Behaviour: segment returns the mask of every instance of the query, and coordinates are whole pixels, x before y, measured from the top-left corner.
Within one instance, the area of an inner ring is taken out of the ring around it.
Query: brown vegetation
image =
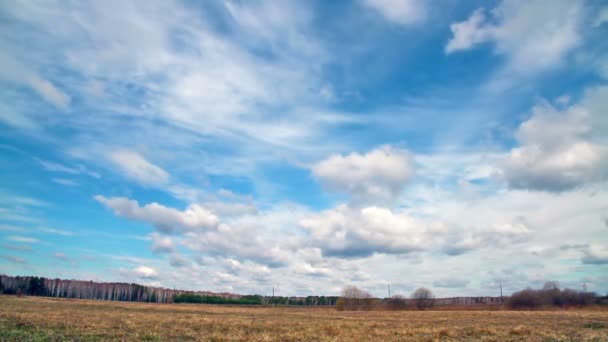
[[[197,340],[208,341],[399,341],[407,340],[418,341],[479,341],[608,341],[608,311],[574,310],[544,311],[438,311],[434,310],[416,311],[348,311],[340,312],[329,308],[311,307],[232,307],[209,305],[140,303],[99,301],[32,297],[0,296],[0,341],[46,340],[70,340],[93,341],[102,340],[193,341]]]

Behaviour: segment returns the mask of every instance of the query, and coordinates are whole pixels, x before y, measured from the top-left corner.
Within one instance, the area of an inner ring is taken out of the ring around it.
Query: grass
[[[275,341],[522,341],[608,341],[608,312],[575,310],[549,311],[402,311],[339,312],[329,308],[261,307],[235,307],[189,304],[152,304],[58,299],[31,297],[0,296],[0,341],[93,341],[108,340],[131,341]]]

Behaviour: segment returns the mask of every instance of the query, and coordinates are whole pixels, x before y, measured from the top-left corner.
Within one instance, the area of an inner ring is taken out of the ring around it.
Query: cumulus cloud
[[[209,209],[216,214],[223,217],[226,216],[240,216],[250,214],[254,214],[258,212],[258,209],[255,204],[251,203],[225,202],[218,201],[213,202],[205,202],[204,206]]]
[[[363,154],[353,153],[345,156],[341,155],[334,155],[313,165],[312,170],[313,174],[326,188],[330,190],[349,194],[354,203],[368,203],[376,201],[385,202],[392,200],[397,197],[408,181],[414,175],[414,168],[407,152],[390,146],[383,146]]]
[[[156,253],[169,253],[173,252],[175,247],[172,238],[168,236],[160,234],[155,232],[149,235],[149,236],[152,241],[152,251]]]
[[[405,213],[395,213],[389,209],[377,207],[368,207],[360,209],[354,209],[346,205],[341,205],[335,208],[327,210],[300,221],[299,225],[309,233],[314,241],[313,245],[319,247],[325,256],[350,257],[365,257],[377,253],[402,254],[425,249],[429,247],[428,227],[425,223],[414,219]]]
[[[209,210],[197,204],[191,204],[183,211],[167,207],[154,202],[141,207],[137,201],[122,197],[116,197],[108,198],[98,195],[93,198],[107,207],[113,210],[116,215],[130,219],[145,222],[154,226],[160,231],[166,233],[190,231],[197,231],[215,228],[219,222],[219,218]]]
[[[122,276],[128,279],[133,279],[141,281],[144,280],[156,280],[160,278],[160,274],[157,269],[148,266],[142,265],[137,266],[137,267],[129,269],[122,268],[118,269],[118,273]]]
[[[485,26],[485,11],[482,9],[476,9],[468,19],[462,22],[454,23],[450,25],[453,36],[446,46],[445,49],[446,55],[457,51],[470,49],[477,44],[484,42],[492,38],[492,29]]]
[[[592,245],[585,248],[584,252],[582,259],[583,264],[608,264],[608,248],[604,246]]]
[[[191,264],[190,260],[179,254],[175,253],[170,256],[169,262],[171,266],[178,267],[183,267],[188,266]]]
[[[169,179],[169,174],[164,170],[158,166],[150,162],[137,152],[128,150],[114,150],[109,155],[109,159],[124,172],[125,176],[134,180],[144,185],[155,186],[165,185]]]
[[[481,228],[455,229],[446,232],[444,236],[442,251],[451,256],[460,255],[470,251],[477,250],[486,247],[506,247],[511,246],[516,243],[520,243],[526,241],[530,236],[531,232],[525,224],[521,223],[505,223],[501,224],[493,224],[488,227]]]
[[[366,6],[374,10],[384,17],[387,20],[399,25],[407,25],[422,21],[426,16],[427,9],[426,8],[426,1],[422,0],[362,0],[362,3]]]
[[[575,105],[560,111],[547,103],[543,103],[534,107],[531,117],[521,124],[515,135],[520,146],[513,149],[502,162],[502,172],[510,188],[552,191],[565,191],[581,185],[605,179],[608,175],[608,147],[595,139],[596,135],[594,131],[601,125],[597,118],[604,116],[605,112],[597,112],[597,107],[590,110],[583,105]],[[582,104],[589,103],[597,93],[592,93]]]
[[[453,36],[448,42],[445,48],[447,54],[469,49],[481,43],[488,42],[494,42],[496,54],[505,54],[510,58],[509,67],[511,71],[520,72],[545,69],[562,62],[567,54],[581,42],[580,28],[583,6],[582,1],[558,0],[552,2],[550,7],[545,1],[503,0],[491,13],[491,18],[486,17],[486,11],[482,8],[475,10],[467,20],[452,24],[451,29]]]

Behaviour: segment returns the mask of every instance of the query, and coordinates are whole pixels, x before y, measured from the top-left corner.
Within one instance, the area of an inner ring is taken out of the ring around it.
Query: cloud
[[[52,257],[62,262],[68,263],[69,264],[74,267],[76,267],[79,265],[78,261],[66,255],[65,253],[61,252],[55,252]]]
[[[596,136],[601,136],[604,123],[599,121],[604,116],[604,112],[590,105],[590,110],[584,105],[595,102],[595,97],[604,93],[595,91],[588,94],[581,104],[568,107],[562,110],[558,110],[546,102],[538,105],[533,108],[531,117],[520,125],[515,135],[520,145],[512,150],[504,159],[501,164],[504,176],[510,188],[550,191],[556,192],[569,190],[582,185],[598,181],[605,180],[608,176],[608,146],[597,141]]]
[[[153,242],[152,247],[152,251],[155,253],[170,253],[174,251],[175,246],[172,238],[168,236],[160,234],[155,232],[149,235]]]
[[[49,102],[59,108],[65,110],[68,108],[70,101],[70,97],[66,94],[60,90],[48,80],[33,76],[27,82],[30,86],[44,98]]]
[[[20,251],[31,251],[31,246],[25,245],[21,245],[3,244],[2,247],[9,250]]]
[[[599,12],[597,15],[596,19],[594,20],[593,27],[599,27],[608,22],[608,7],[603,7]]]
[[[164,170],[158,166],[150,162],[138,153],[134,151],[124,150],[114,150],[109,155],[110,160],[124,172],[126,177],[134,180],[143,185],[158,186],[167,184],[170,175]]]
[[[583,264],[590,264],[595,265],[608,264],[608,248],[604,246],[591,245],[593,246],[587,246],[583,253],[584,253],[581,260]]]
[[[399,25],[410,25],[421,21],[425,19],[427,10],[426,7],[427,6],[426,1],[422,0],[362,0],[362,4],[374,10],[384,17],[386,20]]]
[[[542,0],[527,1],[521,0],[503,0],[491,13],[491,18],[486,17],[485,10],[481,8],[474,11],[468,19],[462,22],[455,23],[450,26],[453,36],[448,42],[445,48],[447,54],[470,49],[481,43],[488,42],[494,43],[494,49],[495,53],[509,56],[509,68],[512,72],[523,73],[550,68],[562,62],[568,53],[581,43],[580,27],[582,18],[583,6],[582,1],[558,0],[552,2],[550,7]]]
[[[39,242],[39,240],[35,238],[19,236],[13,236],[15,235],[6,237],[7,240],[18,242],[27,243],[35,243]]]
[[[466,21],[451,24],[450,26],[453,36],[446,46],[445,49],[445,53],[448,54],[462,50],[467,50],[480,43],[487,41],[491,38],[493,32],[491,28],[485,26],[485,13],[483,9],[476,9],[473,13]]]
[[[184,211],[169,208],[154,202],[141,207],[137,201],[122,197],[117,197],[107,198],[100,195],[93,197],[100,203],[113,210],[115,215],[134,220],[145,222],[154,226],[160,231],[164,233],[191,231],[198,231],[216,228],[219,222],[219,218],[210,211],[200,205],[194,204],[189,205]]]
[[[34,158],[44,169],[51,172],[64,173],[74,175],[84,174],[97,179],[102,177],[96,172],[91,171],[87,167],[83,165],[79,165],[76,167],[72,167],[61,164],[56,162],[45,160],[38,158]]]
[[[250,214],[255,214],[259,211],[255,204],[251,203],[230,203],[219,201],[214,202],[205,202],[203,205],[214,213],[222,217],[227,216],[240,216]]]
[[[139,266],[134,269],[126,271],[125,274],[131,275],[142,279],[158,279],[159,275],[158,271],[156,269],[146,266],[141,265],[143,266]]]
[[[453,278],[442,278],[444,279],[440,279],[433,282],[433,286],[437,287],[446,288],[462,288],[467,286],[470,282],[471,281],[467,279]]]
[[[448,255],[453,256],[460,255],[465,253],[483,248],[490,247],[494,248],[501,247],[503,248],[511,246],[517,243],[525,242],[530,237],[531,233],[527,226],[522,223],[504,223],[502,224],[492,224],[488,227],[479,228],[457,229],[453,229],[444,234],[445,240],[442,242],[443,246],[441,250]]]
[[[70,236],[74,235],[74,233],[69,231],[52,228],[46,227],[41,227],[43,228],[39,228],[39,230],[46,233],[59,235],[66,236]]]
[[[388,146],[382,146],[364,154],[352,153],[346,156],[334,155],[312,166],[312,173],[326,188],[332,191],[343,192],[349,194],[355,203],[368,203],[376,201],[386,202],[395,199],[415,172],[409,156],[406,151]]]
[[[178,267],[183,267],[187,266],[191,264],[190,260],[179,254],[175,253],[170,256],[170,260],[169,261],[171,266]]]
[[[360,209],[354,209],[343,204],[335,208],[327,210],[300,221],[299,225],[308,232],[313,240],[312,245],[321,249],[324,256],[329,256],[350,258],[357,257],[366,257],[375,253],[402,254],[428,249],[430,242],[430,237],[427,233],[429,229],[425,223],[415,219],[404,213],[395,213],[389,209],[377,207],[367,207]]]
[[[71,98],[49,80],[42,77],[35,72],[29,69],[22,63],[13,58],[9,55],[4,53],[0,53],[0,64],[3,66],[0,69],[0,80],[3,80],[28,86],[49,103],[62,110],[68,110]]]
[[[73,180],[64,178],[52,178],[52,180],[53,182],[61,185],[73,187],[74,186],[79,186],[79,183]]]
[[[12,263],[16,264],[20,264],[22,265],[27,264],[27,262],[25,258],[13,256],[11,255],[0,255],[0,257]]]

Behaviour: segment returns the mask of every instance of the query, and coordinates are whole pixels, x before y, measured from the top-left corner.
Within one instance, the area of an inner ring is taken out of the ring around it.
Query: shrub
[[[435,297],[431,290],[424,288],[417,288],[412,295],[412,298],[417,308],[421,310],[434,306]]]
[[[406,309],[407,305],[407,301],[406,301],[405,297],[404,297],[400,295],[395,295],[388,300],[387,305],[388,309],[393,310],[401,310]]]

